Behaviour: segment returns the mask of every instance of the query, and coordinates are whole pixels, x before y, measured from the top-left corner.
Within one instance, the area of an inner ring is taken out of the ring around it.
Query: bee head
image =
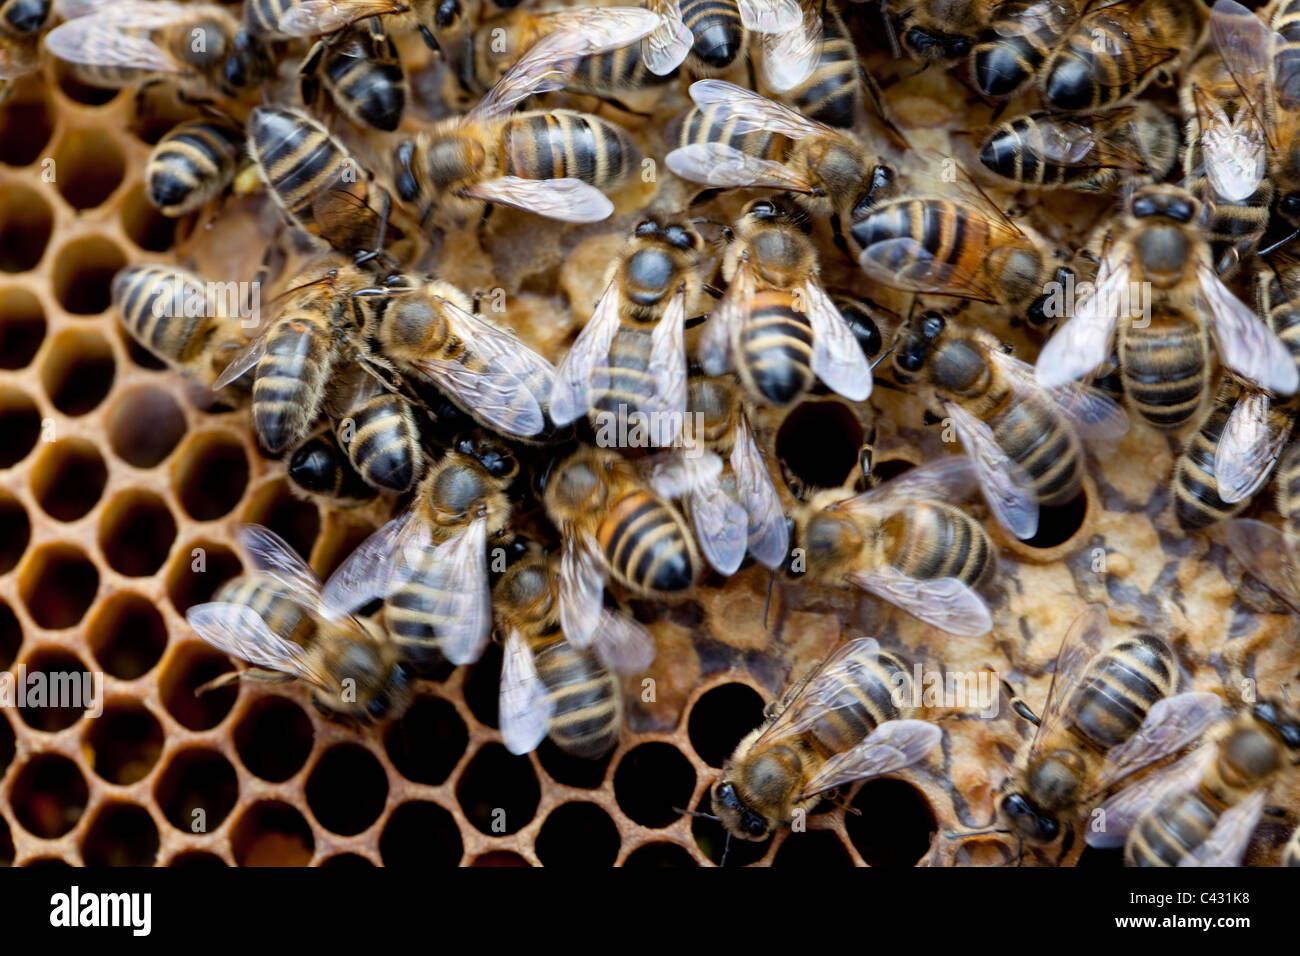
[[[186,33],[185,60],[197,68],[204,71],[216,70],[219,66],[224,70],[224,62],[229,54],[231,38],[222,22],[212,19],[200,19]]]
[[[1028,842],[1041,845],[1051,843],[1060,834],[1060,824],[1055,817],[1042,811],[1023,793],[1013,792],[1003,796],[999,804],[999,811],[1006,819],[1013,831],[1021,836]]]
[[[480,432],[458,437],[454,442],[454,446],[458,452],[476,460],[493,477],[507,483],[513,480],[519,471],[518,461],[509,448],[492,438]]]
[[[969,37],[946,34],[913,26],[906,31],[902,39],[903,45],[918,59],[943,63],[949,63],[969,57],[972,45]]]
[[[1289,750],[1295,751],[1300,750],[1300,722],[1286,707],[1274,700],[1266,699],[1256,703],[1252,709],[1252,714],[1256,720],[1273,730]]]
[[[772,828],[771,822],[745,805],[741,800],[734,784],[724,771],[723,775],[714,785],[711,791],[713,810],[726,830],[741,839],[758,842],[767,838]]]
[[[946,326],[946,320],[941,314],[934,312],[926,312],[911,318],[900,334],[900,343],[895,353],[894,364],[905,380],[910,381],[925,364],[931,353],[934,344],[942,334]]]
[[[557,467],[549,474],[544,492],[547,502],[558,507],[566,513],[575,513],[599,508],[605,497],[605,480],[602,463],[592,455],[579,453]]]

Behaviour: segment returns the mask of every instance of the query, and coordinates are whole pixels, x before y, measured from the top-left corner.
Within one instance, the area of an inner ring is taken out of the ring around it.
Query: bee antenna
[[[1300,236],[1300,228],[1297,229],[1284,238],[1279,240],[1272,245],[1258,252],[1258,256],[1266,256],[1274,252],[1280,248],[1288,244],[1293,240]]]
[[[769,581],[765,603],[763,621],[763,627],[766,631],[768,618],[768,613],[770,606],[775,577],[775,568],[770,569]]]
[[[732,840],[732,836],[729,830],[727,832],[724,844],[724,850],[719,865],[720,868],[725,868]]]
[[[670,808],[675,812],[696,818],[705,819],[714,822],[721,823],[720,819],[715,815],[697,811],[675,807]]]
[[[874,371],[877,366],[881,364],[896,348],[897,343],[896,341],[871,364],[870,368]]]

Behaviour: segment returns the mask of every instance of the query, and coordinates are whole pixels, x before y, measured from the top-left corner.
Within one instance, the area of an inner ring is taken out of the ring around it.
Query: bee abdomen
[[[206,305],[194,315],[186,314],[197,310],[186,309],[186,301],[207,303],[205,284],[192,274],[160,265],[138,265],[121,269],[112,280],[111,297],[127,330],[143,345],[162,358],[183,364],[199,353],[213,324],[210,310]]]
[[[268,451],[278,453],[303,436],[305,429],[319,414],[328,367],[328,345],[325,336],[315,320],[304,315],[282,321],[269,335],[266,353],[258,363],[253,389],[253,415],[258,434]]]
[[[598,528],[598,538],[611,568],[632,588],[652,592],[674,592],[688,590],[695,580],[697,569],[687,538],[688,531],[674,511],[662,501],[646,492],[637,490],[625,495],[614,504]]]
[[[508,121],[504,134],[507,174],[536,179],[575,178],[597,187],[607,187],[619,184],[629,173],[637,153],[629,135],[622,128],[593,115],[563,110],[521,114]]]
[[[1202,403],[1208,371],[1207,345],[1192,322],[1179,318],[1167,323],[1152,323],[1145,328],[1126,327],[1121,338],[1121,368],[1125,391],[1145,420],[1155,427],[1173,429],[1180,427],[1192,418]]]
[[[859,87],[859,66],[856,50],[851,41],[845,38],[828,36],[824,41],[817,65],[809,78],[786,95],[787,99],[808,117],[838,128],[850,128],[854,125]]]
[[[1072,728],[1094,748],[1104,752],[1131,738],[1144,721],[1149,710],[1172,690],[1176,676],[1173,659],[1167,646],[1153,635],[1144,634],[1124,641],[1106,653],[1093,665],[1068,706],[1068,711],[1073,715]]]
[[[751,314],[740,335],[743,369],[762,399],[777,405],[787,405],[811,388],[815,380],[811,365],[813,340],[811,328],[806,317],[794,308],[794,299],[787,293],[770,289],[754,295],[751,305]]]
[[[887,520],[886,525],[895,527],[894,567],[908,576],[923,580],[954,577],[973,587],[978,586],[991,572],[992,547],[986,532],[973,518],[958,509],[936,503],[924,502]]]
[[[404,110],[406,81],[401,66],[397,62],[365,58],[352,55],[339,55],[327,60],[324,67],[328,81],[337,92],[336,100],[356,120],[390,132],[396,130]]]
[[[552,739],[564,752],[590,759],[601,757],[617,744],[621,723],[622,700],[618,682],[591,651],[579,651],[566,641],[557,641],[535,652],[538,672],[555,706],[549,730]]]
[[[1190,439],[1176,465],[1174,487],[1174,511],[1180,527],[1186,530],[1203,528],[1231,517],[1245,509],[1248,499],[1230,505],[1220,498],[1215,470],[1216,451],[1229,416],[1241,391],[1233,382],[1225,380],[1203,424]]]
[[[250,146],[267,182],[273,198],[298,222],[311,222],[314,199],[325,189],[350,169],[356,173],[347,154],[318,123],[285,110],[260,106],[250,115],[249,126]]]
[[[683,22],[694,36],[692,54],[710,68],[722,70],[730,66],[744,49],[745,31],[735,4],[719,0],[685,0],[680,6]]]
[[[1028,27],[1021,19],[1030,6],[1042,8],[1046,6],[1030,0],[1023,3],[1004,3],[998,7],[998,14],[991,29],[974,49],[972,55],[972,68],[977,88],[987,95],[997,97],[1010,96],[1038,72],[1046,58],[1059,41],[1068,24],[1065,20],[1038,18],[1036,29]]]
[[[855,678],[852,683],[846,677],[841,694],[852,697],[852,704],[831,709],[811,727],[809,732],[825,754],[841,753],[851,749],[867,737],[880,725],[901,716],[901,711],[895,701],[895,695],[904,700],[911,698],[911,681],[905,666],[894,656],[882,653],[877,660],[864,660],[861,667],[853,672]]]
[[[352,411],[352,439],[344,444],[351,464],[369,483],[378,487],[400,492],[408,490],[418,478],[425,458],[421,449],[418,426],[411,406],[401,397],[384,393]]]
[[[683,119],[679,145],[683,146],[695,143],[720,143],[751,155],[780,162],[784,160],[789,150],[789,139],[759,128],[747,132],[741,124],[741,117],[735,116],[725,120],[718,118],[724,106],[717,104],[709,104],[703,107],[693,107]]]
[[[450,622],[438,609],[448,605],[443,598],[442,575],[425,560],[405,584],[387,598],[384,607],[384,622],[389,633],[402,650],[403,656],[417,666],[433,667],[443,663],[438,633]]]
[[[647,398],[653,395],[656,383],[648,370],[652,345],[651,334],[640,329],[620,328],[616,333],[608,355],[608,365],[603,368],[601,378],[607,377],[607,384],[596,388],[593,395],[592,408],[604,412],[629,414],[642,408]]]
[[[1151,810],[1141,816],[1130,835],[1125,850],[1126,865],[1148,867],[1175,867],[1186,855],[1206,841],[1218,820],[1218,814],[1196,793],[1177,793],[1162,800]]]
[[[248,607],[265,621],[272,633],[293,641],[301,646],[306,646],[315,633],[315,624],[309,615],[295,602],[281,594],[278,585],[271,579],[258,574],[244,574],[226,582],[214,594],[213,601],[235,604]]]
[[[1013,400],[992,425],[997,442],[1015,462],[1021,465],[1034,481],[1039,502],[1045,505],[1063,504],[1075,498],[1081,489],[1083,471],[1080,444],[1072,429],[1049,400],[1036,396],[1027,401]]]
[[[168,216],[177,217],[182,216],[223,192],[231,183],[235,175],[243,145],[243,133],[222,123],[205,120],[194,120],[180,125],[163,137],[154,148],[146,165],[145,182],[146,194],[150,202]]]

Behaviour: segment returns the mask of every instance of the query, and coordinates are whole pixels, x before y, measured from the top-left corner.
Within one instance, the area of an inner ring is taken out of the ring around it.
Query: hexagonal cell
[[[492,851],[482,854],[468,864],[472,867],[487,868],[508,868],[527,867],[532,866],[525,858],[514,852],[501,850],[502,851]]]
[[[266,800],[257,803],[247,809],[235,823],[231,836],[231,848],[239,866],[302,866],[309,862],[314,852],[315,842],[309,826],[299,811],[289,804],[280,801]]]
[[[215,520],[229,513],[242,498],[248,482],[249,466],[244,445],[234,433],[226,431],[210,431],[192,435],[179,453],[172,470],[172,482],[182,506],[190,517],[199,521]],[[315,508],[310,511],[315,516]]]
[[[81,104],[94,107],[104,106],[116,98],[121,91],[116,89],[103,88],[87,84],[81,81],[65,63],[55,59],[55,73],[60,90],[70,99]]]
[[[777,851],[772,863],[774,867],[813,869],[853,867],[852,859],[838,836],[833,832],[822,830],[813,830],[801,833],[790,833]]]
[[[12,608],[5,601],[0,601],[0,669],[8,669],[17,656],[22,643],[22,633],[21,626]]]
[[[319,865],[325,868],[360,869],[373,869],[375,864],[365,857],[354,853],[341,853],[323,860]]]
[[[184,414],[171,393],[165,388],[149,386],[138,386],[120,393],[114,400],[108,412],[107,423],[108,442],[115,455],[128,464],[138,468],[147,469],[155,467],[165,459],[184,435],[187,427]]]
[[[154,865],[160,843],[157,828],[147,809],[132,803],[111,802],[101,806],[94,817],[82,842],[82,856],[86,866],[134,867]]]
[[[597,789],[603,784],[608,767],[613,756],[613,751],[597,759],[592,759],[571,755],[562,751],[548,736],[535,751],[540,764],[547,775],[557,782],[565,785],[587,789]]]
[[[842,485],[858,463],[859,453],[866,437],[862,425],[848,404],[837,400],[809,400],[796,405],[785,417],[776,436],[776,455],[805,487],[832,488]]]
[[[163,252],[171,248],[175,240],[178,220],[164,215],[146,200],[143,184],[136,184],[127,194],[122,204],[121,218],[124,232],[135,245],[143,250],[153,252]]]
[[[873,867],[911,867],[928,851],[938,826],[933,809],[924,794],[910,783],[902,780],[884,778],[865,782],[851,804],[859,814],[845,814],[845,828],[852,843],[864,860]]]
[[[488,727],[495,729],[498,725],[498,716],[500,677],[502,662],[501,647],[493,642],[485,650],[479,661],[469,667],[463,682],[463,699],[476,720]]]
[[[181,644],[167,662],[159,679],[159,694],[165,708],[182,725],[192,730],[207,730],[219,724],[229,713],[237,697],[237,686],[229,685],[195,694],[199,687],[234,669],[233,665],[227,657],[208,645],[192,641]]]
[[[511,755],[505,747],[496,743],[487,743],[476,752],[461,774],[456,787],[456,796],[467,820],[483,833],[497,835],[517,832],[534,817],[540,798],[538,781],[527,758]]]
[[[176,752],[169,758],[154,787],[155,798],[164,816],[172,826],[185,833],[209,833],[220,827],[237,803],[239,794],[238,779],[234,768],[220,752],[209,748],[193,747]]]
[[[171,867],[222,868],[228,867],[226,863],[220,856],[206,851],[194,850],[189,850],[178,853],[164,865]]]
[[[24,662],[24,679],[17,680],[18,711],[24,722],[33,729],[51,733],[63,730],[75,724],[87,710],[102,704],[96,696],[101,689],[77,657],[64,650],[42,649]]]
[[[40,413],[34,401],[24,392],[16,388],[0,388],[0,433],[6,436],[5,442],[0,442],[0,469],[9,468],[23,460],[32,449],[41,433],[42,423]]]
[[[40,375],[46,393],[55,407],[66,415],[74,417],[86,414],[100,405],[111,390],[115,375],[115,362],[109,341],[95,330],[66,330],[53,341],[42,365]]]
[[[40,548],[32,553],[20,572],[18,592],[32,617],[39,627],[54,630],[76,626],[92,603],[99,587],[99,572],[82,550],[70,544],[54,543]]]
[[[156,717],[141,702],[123,699],[106,704],[102,715],[89,723],[83,738],[83,753],[90,758],[93,772],[110,783],[126,786],[145,778],[157,761],[163,745],[163,730]]]
[[[316,821],[331,832],[347,836],[358,834],[370,827],[379,817],[384,808],[388,793],[388,782],[383,767],[369,750],[357,744],[336,744],[323,753],[312,768],[305,785],[305,796]]]
[[[461,758],[468,742],[468,731],[455,708],[449,701],[433,696],[421,696],[415,700],[402,719],[388,727],[385,742],[386,752],[395,769],[412,782],[437,786],[445,781]]]
[[[99,532],[100,548],[111,567],[121,574],[133,577],[149,576],[158,571],[166,560],[176,536],[175,522],[164,500],[153,493],[140,490],[131,490],[119,494],[110,501],[100,521]]]
[[[58,190],[74,209],[82,210],[95,208],[107,200],[122,181],[125,171],[125,161],[117,140],[104,129],[88,128],[68,130],[61,136],[53,156],[56,171],[55,180]]]
[[[453,815],[437,803],[424,801],[410,801],[395,808],[388,818],[379,839],[380,856],[385,866],[435,867],[458,865],[463,851],[463,844]]]
[[[9,97],[0,107],[0,163],[16,167],[28,166],[42,155],[53,131],[54,115],[43,84],[41,75],[35,74],[23,78],[15,83]]]
[[[92,618],[87,629],[88,643],[100,667],[113,677],[128,681],[137,679],[150,671],[161,658],[167,643],[167,630],[162,616],[152,602],[137,594],[120,591],[103,603]]]
[[[18,500],[7,495],[0,495],[0,576],[15,568],[26,549],[30,539],[30,521],[22,504]]]
[[[54,223],[52,210],[39,193],[26,187],[9,184],[0,192],[0,272],[21,273],[33,269],[40,263],[52,233]]]
[[[16,820],[23,829],[40,839],[55,839],[70,831],[81,818],[88,801],[88,787],[75,763],[62,755],[52,754],[35,754],[17,769],[10,798]]]
[[[23,865],[25,869],[71,869],[73,865],[62,859],[55,857],[34,858]]]
[[[242,569],[240,561],[226,545],[200,539],[178,550],[167,575],[167,585],[169,597],[177,612],[183,614],[195,605],[211,600],[220,585],[238,575]]]
[[[246,522],[265,525],[282,537],[305,559],[309,559],[313,547],[320,531],[320,517],[316,506],[309,502],[298,499],[289,491],[286,481],[277,481],[259,488],[245,510],[244,518]]]
[[[623,865],[628,868],[691,868],[699,865],[686,849],[675,843],[657,842],[643,845],[632,852],[625,860]]]
[[[14,370],[24,368],[31,363],[44,339],[47,325],[43,309],[38,298],[26,289],[15,287],[0,290],[0,370]]]
[[[32,472],[31,481],[33,494],[38,504],[46,514],[58,521],[71,522],[85,516],[99,500],[107,480],[107,467],[94,444],[86,439],[72,438],[45,445],[41,451]]]
[[[278,695],[266,695],[252,701],[241,715],[234,728],[234,742],[241,761],[250,772],[264,780],[277,783],[287,780],[301,769],[310,753],[314,737],[313,726],[307,714],[293,701]]]
[[[98,315],[107,309],[111,302],[111,282],[113,275],[126,265],[126,258],[116,244],[104,237],[90,236],[71,241],[58,251],[52,274],[52,287],[58,301],[67,311],[76,315]]]
[[[584,801],[562,804],[548,814],[536,839],[535,848],[538,858],[544,866],[553,867],[577,866],[582,867],[606,867],[612,865],[618,854],[620,843],[618,831],[608,814],[596,804]]]
[[[620,808],[630,819],[647,827],[665,827],[676,821],[682,815],[674,808],[686,806],[695,788],[695,773],[689,761],[672,745],[659,742],[649,742],[633,748],[622,757],[614,777],[615,796]]]
[[[720,768],[735,749],[740,740],[763,722],[764,701],[756,691],[747,685],[733,682],[719,685],[704,693],[693,706],[688,720],[688,734],[692,747],[700,758],[711,767]]]

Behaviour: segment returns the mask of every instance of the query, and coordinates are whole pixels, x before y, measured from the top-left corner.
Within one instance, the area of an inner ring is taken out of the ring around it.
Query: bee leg
[[[476,227],[476,237],[480,250],[486,253],[488,251],[485,241],[488,221],[495,207],[492,203],[485,203],[485,207]]]
[[[830,216],[830,224],[832,231],[833,244],[846,258],[856,263],[849,248],[843,229],[841,217],[837,211]]]
[[[1002,686],[1010,698],[1010,705],[1016,713],[1036,727],[1040,726],[1041,720],[1032,710],[1024,700],[1016,694],[1008,683],[1003,679]]]
[[[425,44],[429,50],[435,53],[441,54],[442,50],[438,41],[432,32],[427,26],[420,24],[418,30]]]

